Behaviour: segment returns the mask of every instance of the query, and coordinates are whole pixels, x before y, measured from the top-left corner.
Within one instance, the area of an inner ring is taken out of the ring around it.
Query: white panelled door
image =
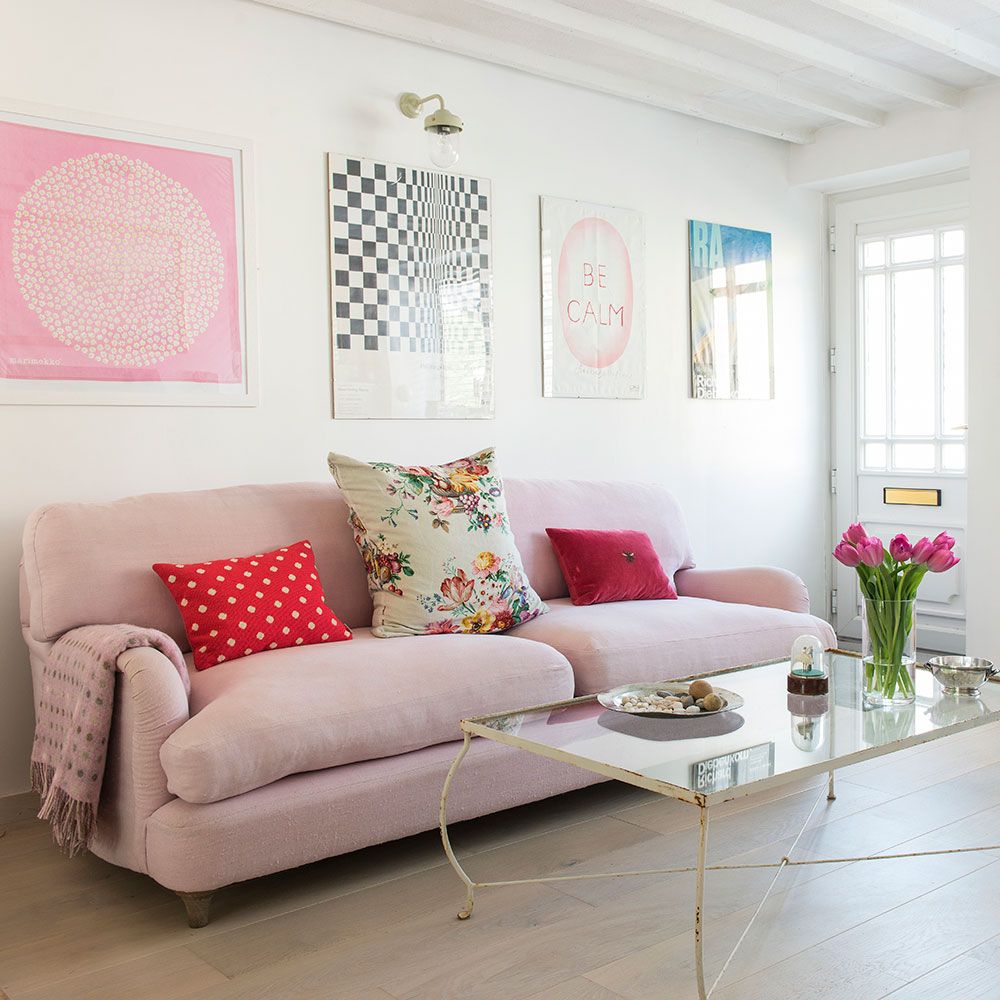
[[[835,367],[834,412],[834,543],[847,525],[857,519],[886,542],[899,531],[913,539],[947,530],[956,537],[958,550],[965,550],[966,502],[967,266],[966,185],[960,181],[918,190],[841,202],[835,208],[834,248]],[[922,648],[963,652],[965,643],[965,576],[962,564],[945,574],[928,574],[921,587],[918,603],[918,642]],[[860,599],[855,572],[834,562],[835,627],[841,637],[860,637]]]

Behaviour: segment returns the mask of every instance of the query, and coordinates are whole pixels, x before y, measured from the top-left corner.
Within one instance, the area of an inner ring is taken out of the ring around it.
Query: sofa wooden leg
[[[176,892],[183,903],[187,914],[188,921],[190,928],[201,928],[207,925],[209,921],[209,913],[213,892]]]

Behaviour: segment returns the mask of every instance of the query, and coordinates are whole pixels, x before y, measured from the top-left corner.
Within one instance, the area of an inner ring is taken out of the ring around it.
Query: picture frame
[[[487,178],[332,151],[327,156],[329,209],[333,416],[338,419],[492,419],[494,415],[494,370],[492,269],[492,188]]]
[[[773,310],[772,233],[693,219],[688,221],[690,300],[691,397],[697,399],[772,400],[775,392]]]
[[[645,393],[646,363],[645,326],[645,252],[642,214],[634,210],[542,195],[540,202],[543,397],[642,399]]]
[[[259,398],[253,145],[246,139],[0,98],[0,404],[188,406],[256,406]]]

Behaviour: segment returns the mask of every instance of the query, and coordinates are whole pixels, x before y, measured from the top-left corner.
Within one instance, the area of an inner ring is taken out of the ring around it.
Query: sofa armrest
[[[747,567],[711,570],[693,568],[678,571],[675,576],[675,585],[679,596],[702,598],[729,603],[738,603],[807,613],[810,609],[809,593],[804,583],[795,573],[775,567]]]
[[[156,648],[136,647],[125,651],[119,656],[111,734],[95,834],[91,849],[105,860],[140,871],[147,871],[145,852],[145,825],[150,815],[175,796],[168,792],[159,754],[163,742],[189,718],[189,701],[185,683],[170,660]]]

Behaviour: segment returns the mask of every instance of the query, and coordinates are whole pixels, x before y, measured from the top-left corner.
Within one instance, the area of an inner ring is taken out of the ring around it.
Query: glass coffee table
[[[461,721],[464,743],[446,778],[440,801],[440,830],[446,856],[466,888],[466,903],[458,918],[467,920],[473,913],[475,890],[501,886],[688,872],[696,873],[694,908],[694,952],[699,998],[706,1000],[716,988],[784,869],[791,866],[854,862],[1000,849],[1000,845],[859,857],[802,859],[791,856],[821,802],[835,799],[834,774],[837,769],[1000,720],[1000,684],[986,683],[979,698],[947,696],[925,667],[917,667],[915,704],[902,709],[865,709],[862,697],[863,670],[859,656],[832,649],[825,654],[830,676],[830,694],[813,699],[786,694],[787,660],[773,661],[700,675],[742,696],[744,703],[738,710],[708,716],[645,718],[603,709],[595,695]],[[448,792],[473,737],[482,737],[687,802],[700,809],[697,866],[554,876],[546,878],[472,881],[457,859],[449,841],[446,814]],[[828,782],[787,853],[772,863],[706,865],[710,807],[818,774],[828,774]],[[703,910],[706,871],[773,867],[775,874],[760,904],[712,984],[706,989],[703,961]]]

